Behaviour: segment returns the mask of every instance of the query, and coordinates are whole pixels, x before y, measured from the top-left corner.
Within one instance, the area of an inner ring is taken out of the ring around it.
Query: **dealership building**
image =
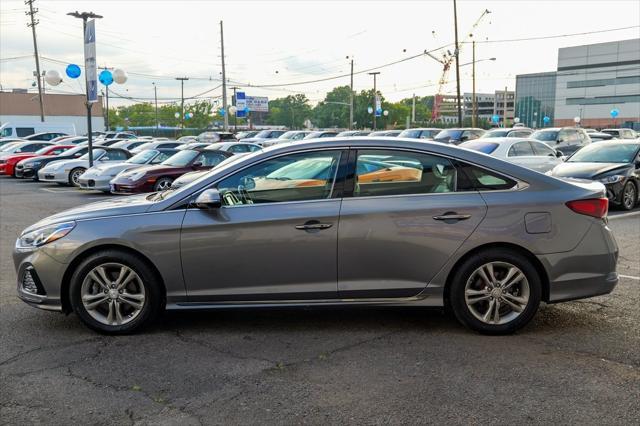
[[[632,127],[640,130],[640,39],[620,41],[562,48],[558,52],[557,70],[553,72],[520,75],[516,76],[516,115],[525,124],[532,127],[542,127],[542,118],[547,115],[550,119],[550,125],[561,126],[573,126],[578,116],[583,127],[603,128],[608,127]]]

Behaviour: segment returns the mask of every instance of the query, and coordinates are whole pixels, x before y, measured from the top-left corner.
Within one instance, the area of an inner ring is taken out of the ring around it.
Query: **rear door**
[[[351,177],[345,182],[345,197],[342,203],[338,236],[338,291],[341,298],[409,297],[419,294],[482,220],[486,212],[486,205],[476,190],[457,191],[458,172],[450,159],[420,152],[390,149],[361,149],[350,153]]]

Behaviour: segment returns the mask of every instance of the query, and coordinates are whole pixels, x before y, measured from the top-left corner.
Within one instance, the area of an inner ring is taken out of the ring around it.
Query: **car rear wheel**
[[[123,334],[135,331],[151,322],[158,314],[161,307],[162,295],[155,275],[146,263],[131,254],[110,250],[91,255],[78,266],[71,279],[70,298],[73,309],[85,325],[92,329],[105,334]]]
[[[635,185],[632,181],[628,181],[623,188],[622,195],[622,201],[621,205],[624,210],[632,210],[635,206],[637,202],[637,189]]]
[[[82,174],[86,171],[86,169],[81,167],[77,167],[79,168],[72,169],[70,173],[69,174],[69,184],[78,187],[80,186],[79,179]]]
[[[163,191],[169,189],[173,181],[173,179],[165,177],[158,179],[154,185],[154,191]]]
[[[489,249],[464,261],[454,274],[450,290],[450,299],[452,310],[459,321],[472,329],[485,334],[510,334],[523,327],[533,318],[539,306],[541,297],[541,281],[537,270],[525,256],[507,249]]]

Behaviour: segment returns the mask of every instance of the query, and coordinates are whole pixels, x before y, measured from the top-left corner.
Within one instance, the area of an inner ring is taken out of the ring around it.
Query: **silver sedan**
[[[19,298],[36,307],[68,313],[73,311],[90,328],[105,333],[129,333],[151,322],[163,309],[196,309],[281,306],[377,305],[449,307],[460,322],[481,333],[504,334],[520,329],[533,318],[541,302],[552,303],[610,293],[619,281],[616,267],[618,248],[606,220],[608,204],[602,184],[567,182],[469,150],[447,145],[396,138],[334,138],[289,144],[250,154],[213,170],[179,189],[89,204],[51,216],[27,228],[17,239],[14,254]]]

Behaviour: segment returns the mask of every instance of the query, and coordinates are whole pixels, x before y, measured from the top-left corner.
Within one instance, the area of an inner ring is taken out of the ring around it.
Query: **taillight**
[[[591,216],[597,218],[603,218],[607,216],[609,202],[607,198],[597,198],[593,199],[587,199],[571,201],[566,203],[569,208],[576,213]]]

